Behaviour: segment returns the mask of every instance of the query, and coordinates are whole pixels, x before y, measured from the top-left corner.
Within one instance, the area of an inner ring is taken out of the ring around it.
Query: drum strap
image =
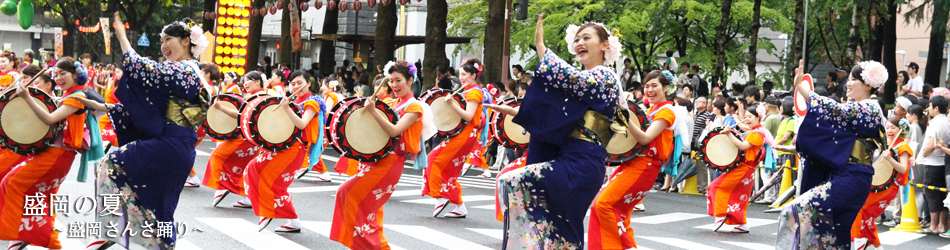
[[[77,177],[77,182],[86,182],[87,176],[87,170],[89,162],[93,162],[97,161],[101,158],[104,157],[102,137],[99,128],[98,121],[90,111],[87,111],[85,121],[83,141],[83,145],[86,150],[81,153],[80,166],[78,170]],[[77,90],[67,95],[67,97],[72,96],[77,96],[85,93],[81,90]]]

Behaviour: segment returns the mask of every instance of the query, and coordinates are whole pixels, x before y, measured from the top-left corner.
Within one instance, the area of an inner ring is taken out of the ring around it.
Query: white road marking
[[[664,237],[641,236],[637,238],[645,239],[656,242],[684,249],[693,249],[716,250],[723,250],[723,249],[701,244],[686,240],[676,238]]]
[[[755,227],[773,224],[778,222],[777,220],[769,219],[768,219],[747,218],[747,226],[751,228],[751,227]],[[713,230],[716,224],[712,223],[709,224],[693,227],[697,229],[702,229]],[[713,216],[708,218],[713,219]]]
[[[706,217],[713,218],[709,216],[704,214],[683,213],[679,212],[675,212],[673,213],[669,213],[657,215],[642,217],[632,218],[630,219],[631,223],[654,224],[654,225],[694,219]]]
[[[480,201],[494,200],[494,196],[484,195],[462,195],[462,201],[466,203]],[[402,202],[422,204],[434,204],[435,199],[431,198],[422,198],[424,199],[404,200],[399,201]]]
[[[493,229],[473,228],[465,228],[468,230],[484,235],[500,240],[504,239],[503,238],[503,230],[501,229]]]
[[[435,245],[447,249],[486,250],[490,250],[491,248],[480,245],[439,231],[422,226],[400,225],[384,225],[384,229],[389,229]]]
[[[176,248],[174,249],[181,250],[201,250],[201,248],[192,243],[186,239],[180,238],[179,237],[176,241]]]
[[[334,192],[338,190],[340,186],[316,186],[312,187],[303,187],[289,188],[287,189],[288,193],[303,193],[324,192]]]
[[[920,238],[926,236],[925,234],[912,233],[896,231],[888,231],[879,233],[879,238],[882,245],[897,245]]]
[[[270,249],[293,250],[305,250],[309,249],[290,240],[276,234],[270,230],[266,230],[259,232],[257,230],[258,226],[246,220],[237,218],[195,218],[199,221],[244,244],[252,249],[268,250]]]
[[[776,247],[764,244],[757,243],[743,242],[724,241],[720,241],[720,242],[740,247],[747,249],[758,250],[774,250],[775,248]]]

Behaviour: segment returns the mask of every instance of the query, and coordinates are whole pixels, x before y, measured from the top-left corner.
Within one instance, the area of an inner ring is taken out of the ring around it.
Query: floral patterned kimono
[[[107,210],[100,204],[97,219],[103,225],[115,224],[135,228],[142,228],[146,225],[156,228],[175,225],[174,215],[184,183],[193,165],[196,154],[194,148],[198,138],[192,125],[193,118],[178,116],[166,116],[168,109],[184,103],[194,104],[207,102],[207,93],[203,91],[197,60],[169,61],[159,63],[140,56],[131,49],[125,52],[122,66],[125,73],[117,86],[115,94],[121,104],[117,104],[108,111],[113,123],[120,147],[98,162],[96,186],[97,195],[118,195],[120,206],[115,210]],[[174,249],[177,231],[173,229],[170,235],[154,234],[150,237],[122,235],[115,238],[107,238],[126,248],[135,245],[148,249]]]
[[[809,97],[808,114],[804,117],[798,137],[797,149],[802,155],[804,166],[801,182],[801,190],[808,190],[784,207],[780,217],[776,248],[781,249],[851,249],[851,227],[857,215],[869,194],[874,171],[871,165],[871,152],[883,142],[883,126],[885,119],[877,102],[870,99],[846,104],[840,104],[831,99],[823,97],[811,92]]]
[[[602,65],[582,72],[556,56],[551,50],[547,50],[538,67],[532,84],[527,91],[518,115],[513,118],[515,123],[522,125],[531,134],[525,167],[513,170],[498,178],[499,195],[504,216],[505,231],[503,249],[559,249],[564,248],[583,249],[584,235],[584,218],[591,203],[600,189],[605,173],[604,161],[607,155],[606,150],[594,140],[588,141],[570,135],[576,132],[585,133],[578,127],[586,115],[602,115],[609,119],[613,117],[620,93],[617,88],[618,79],[614,72]]]

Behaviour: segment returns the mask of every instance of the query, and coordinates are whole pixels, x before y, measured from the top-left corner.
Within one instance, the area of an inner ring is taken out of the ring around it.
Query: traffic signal
[[[516,15],[515,19],[518,20],[526,20],[528,15],[528,0],[516,0],[515,4],[514,2],[514,7],[516,11]]]

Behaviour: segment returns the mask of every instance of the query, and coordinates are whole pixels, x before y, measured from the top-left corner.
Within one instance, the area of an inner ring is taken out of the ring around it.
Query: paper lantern
[[[217,38],[215,39],[217,44],[219,45],[224,44],[224,40],[226,39],[223,38]]]
[[[270,14],[274,15],[275,14],[276,14],[278,9],[277,6],[271,6],[270,10]]]
[[[218,18],[217,20],[219,25],[225,25],[226,23],[226,18]]]
[[[233,41],[231,37],[226,37],[225,40],[225,44],[227,45],[231,45]]]
[[[218,64],[223,64],[223,58],[220,56],[216,56],[215,59],[215,63]]]
[[[307,11],[309,8],[309,4],[306,2],[300,4],[300,10],[303,11]]]
[[[336,9],[337,8],[337,4],[336,4],[335,0],[329,0],[327,4],[327,6],[328,10],[332,11]]]
[[[255,19],[258,15],[258,9],[254,9],[250,10],[250,15],[251,17],[255,17]]]
[[[227,5],[227,1],[229,0],[220,0],[219,3],[219,4],[223,6],[223,5]]]
[[[242,12],[242,16],[245,17],[249,17],[250,15],[250,11],[246,9],[243,9]]]
[[[249,26],[249,20],[245,19],[243,20],[242,21],[242,25],[240,26],[247,27]]]
[[[218,13],[221,15],[226,15],[227,13],[227,8],[225,7],[221,7],[218,9]]]
[[[226,27],[224,30],[224,34],[228,35],[232,35],[233,31],[234,30],[230,27]]]
[[[341,12],[345,12],[348,8],[348,3],[344,1],[341,1],[339,4],[339,9]]]
[[[356,1],[354,1],[353,6],[355,11],[360,11],[362,8],[363,3],[358,0]]]
[[[315,3],[315,9],[319,10],[319,9],[323,7],[323,2],[321,0],[317,0]]]
[[[376,4],[377,4],[376,0],[367,0],[367,6],[370,8],[375,8]]]
[[[245,70],[242,66],[242,68],[238,68],[236,73],[239,75],[243,75],[245,74]]]
[[[277,3],[277,8],[282,9],[284,8],[283,2],[282,0],[278,0]]]

